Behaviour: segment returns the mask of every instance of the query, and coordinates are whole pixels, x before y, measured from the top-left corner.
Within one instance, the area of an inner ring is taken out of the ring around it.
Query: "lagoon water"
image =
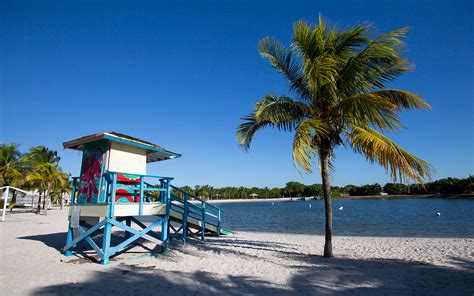
[[[334,235],[349,236],[434,237],[474,237],[474,199],[447,199],[437,198],[435,199],[384,199],[376,200],[372,199],[362,200],[333,200],[333,219]],[[223,203],[219,205],[226,211],[222,214],[224,228],[237,231],[267,232],[310,234],[324,234],[324,201],[320,200],[312,201],[289,201],[269,202],[257,202]],[[344,210],[337,210],[342,206]],[[441,215],[437,216],[438,211]]]

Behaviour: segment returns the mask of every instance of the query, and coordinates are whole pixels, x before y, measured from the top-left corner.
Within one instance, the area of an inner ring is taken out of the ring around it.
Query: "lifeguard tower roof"
[[[181,154],[168,150],[162,147],[152,143],[135,138],[130,136],[115,132],[103,132],[82,137],[69,141],[63,143],[63,147],[76,150],[83,151],[85,143],[95,142],[99,140],[104,139],[114,142],[116,142],[144,149],[146,150],[146,162],[148,163],[170,159],[176,158],[181,156]]]

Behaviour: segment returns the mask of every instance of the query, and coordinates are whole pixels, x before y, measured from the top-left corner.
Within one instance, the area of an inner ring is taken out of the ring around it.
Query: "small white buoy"
[[[272,206],[274,206],[274,202],[272,202]]]
[[[439,212],[437,212],[436,215],[439,216],[442,214]]]
[[[343,206],[342,206],[337,209],[342,210],[343,210]]]
[[[313,207],[311,206],[313,205],[309,204],[309,208]]]

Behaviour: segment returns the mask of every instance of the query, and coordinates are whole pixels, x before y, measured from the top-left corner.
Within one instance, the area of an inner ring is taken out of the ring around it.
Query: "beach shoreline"
[[[377,199],[407,199],[414,198],[412,199],[425,198],[432,198],[455,199],[474,199],[474,193],[472,194],[451,194],[435,195],[431,194],[417,195],[379,195],[353,196],[333,197],[334,200],[354,200]],[[282,198],[274,198],[236,199],[224,199],[206,200],[206,202],[213,203],[225,203],[248,202],[264,202],[287,201],[299,201],[300,197],[292,197],[294,198],[287,197]],[[322,200],[322,196],[318,199],[305,197],[307,201],[308,200]]]
[[[34,295],[38,294],[59,295],[102,295],[106,293],[155,295],[159,293],[182,295],[220,295],[232,290],[239,294],[262,295],[280,295],[289,293],[307,295],[349,293],[353,295],[416,295],[469,295],[473,293],[474,267],[474,238],[353,237],[349,236],[335,236],[333,240],[335,258],[329,259],[321,257],[324,241],[324,236],[284,233],[240,232],[218,238],[210,237],[203,241],[191,238],[185,246],[176,238],[172,240],[167,254],[149,253],[148,249],[154,245],[137,246],[111,259],[111,265],[105,266],[98,264],[92,253],[75,254],[71,257],[65,257],[60,251],[65,242],[67,225],[67,209],[48,211],[48,216],[23,213],[8,214],[6,222],[0,223],[0,248],[2,252],[0,259],[0,289],[11,295]]]

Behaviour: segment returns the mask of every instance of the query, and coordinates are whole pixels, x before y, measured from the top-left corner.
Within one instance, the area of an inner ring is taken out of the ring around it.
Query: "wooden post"
[[[144,177],[142,176],[140,176],[140,187],[139,204],[139,216],[142,216],[143,214],[143,203],[144,185]]]
[[[201,228],[201,238],[204,242],[205,238],[205,204],[203,200],[202,202],[202,211]]]
[[[101,262],[102,265],[106,265],[109,264],[109,254],[111,238],[111,231],[112,225],[110,221],[114,216],[114,211],[116,192],[117,174],[113,173],[111,192],[110,196],[110,200],[108,203],[109,210],[108,211],[108,217],[105,218],[106,222],[104,226],[103,239],[102,250],[103,254],[103,258]]]
[[[72,216],[68,215],[68,230],[66,244],[67,246],[74,238],[74,231],[71,227],[71,217]],[[77,179],[75,178],[73,178],[73,182],[72,186],[70,202],[70,204],[69,202],[70,208],[74,202],[76,186],[76,183]],[[70,256],[72,255],[72,251],[70,250],[68,250],[64,252],[65,256]]]
[[[218,219],[217,224],[218,222],[217,227],[217,235],[218,237],[220,236],[220,232],[221,216],[221,211],[222,210],[218,209]]]
[[[126,217],[125,220],[126,225],[129,227],[131,227],[131,222],[132,222],[130,217]],[[131,237],[131,233],[127,231],[125,231],[125,238],[127,239]]]
[[[187,238],[187,234],[188,230],[187,227],[188,209],[188,202],[185,194],[183,194],[184,202],[184,207],[182,224],[183,230],[183,243],[185,243]]]
[[[162,192],[164,197],[162,203],[163,201],[166,205],[166,213],[164,217],[162,217],[161,230],[162,228],[161,235],[161,240],[163,244],[162,251],[163,253],[167,253],[168,238],[169,226],[169,219],[171,203],[170,198],[170,181],[171,180],[167,179],[162,181],[162,186],[167,189],[166,190],[165,192]]]

